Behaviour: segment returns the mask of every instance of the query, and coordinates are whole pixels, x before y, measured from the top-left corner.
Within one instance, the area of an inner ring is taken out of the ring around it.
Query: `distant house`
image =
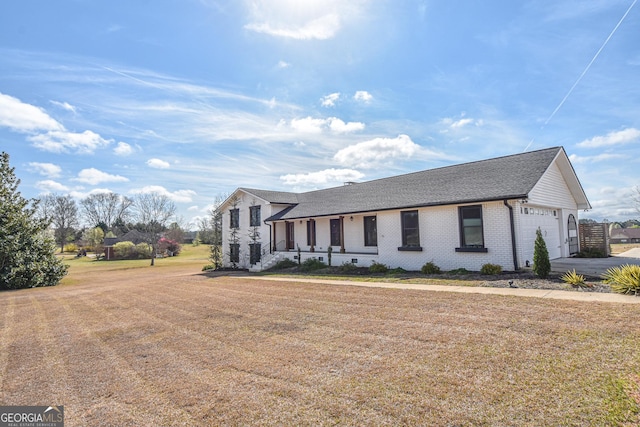
[[[106,260],[111,260],[115,259],[114,249],[114,245],[119,242],[124,242],[129,241],[137,245],[138,244],[146,241],[145,238],[146,238],[144,234],[136,230],[132,230],[119,237],[106,237],[104,240],[104,251]]]
[[[566,153],[561,146],[547,149],[413,173],[316,191],[297,193],[245,188],[238,188],[220,207],[224,213],[223,228],[224,266],[236,265],[254,270],[266,269],[283,258],[296,259],[299,251],[302,261],[312,257],[328,262],[327,249],[332,248],[332,266],[348,263],[364,267],[376,262],[409,270],[418,270],[429,260],[445,270],[463,268],[476,271],[485,263],[499,264],[506,270],[515,270],[532,263],[536,229],[541,229],[551,259],[571,256],[579,251],[577,228],[578,211],[591,207]]]
[[[610,230],[610,243],[640,243],[640,228],[618,228]]]

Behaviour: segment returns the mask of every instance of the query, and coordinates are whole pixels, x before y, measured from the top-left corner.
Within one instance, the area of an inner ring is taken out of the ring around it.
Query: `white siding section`
[[[529,194],[529,203],[535,205],[553,207],[557,208],[576,209],[577,205],[568,187],[556,162],[554,162],[534,187]]]

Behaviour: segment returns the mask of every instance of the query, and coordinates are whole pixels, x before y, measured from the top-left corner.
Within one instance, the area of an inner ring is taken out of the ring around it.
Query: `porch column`
[[[344,237],[344,216],[340,216],[339,218],[340,220],[339,225],[340,223],[340,238],[341,244],[340,253],[344,253],[343,254],[347,251],[345,250]]]

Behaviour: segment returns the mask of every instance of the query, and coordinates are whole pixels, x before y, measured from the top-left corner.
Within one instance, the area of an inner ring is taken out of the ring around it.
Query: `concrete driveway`
[[[551,260],[551,268],[552,272],[561,273],[574,270],[575,269],[577,273],[590,276],[601,276],[609,268],[626,264],[635,264],[640,265],[640,248],[635,248],[618,255],[606,258],[563,258]]]

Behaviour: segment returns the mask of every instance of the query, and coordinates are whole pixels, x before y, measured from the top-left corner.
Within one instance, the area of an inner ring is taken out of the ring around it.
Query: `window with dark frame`
[[[482,205],[473,205],[471,206],[463,206],[459,207],[460,239],[460,243],[461,249],[484,249],[483,229],[482,210]]]
[[[230,212],[230,228],[239,228],[239,209],[231,209]]]
[[[238,263],[239,261],[239,249],[240,245],[236,243],[231,243],[230,246],[230,262],[234,263]]]
[[[315,220],[308,220],[307,223],[307,245],[310,246],[315,246],[316,238],[316,227]]]
[[[341,244],[340,231],[340,219],[331,219],[330,222],[330,242],[331,246],[340,246]]]
[[[261,243],[251,243],[249,244],[250,250],[250,264],[254,265],[261,261]]]
[[[401,212],[402,241],[402,248],[420,248],[419,227],[419,217],[417,209],[412,211],[405,211]]]
[[[254,227],[256,226],[260,226],[261,224],[261,208],[258,204],[258,206],[252,206],[248,209],[250,209],[250,226]]]
[[[377,220],[376,216],[364,216],[364,246],[377,246]]]

